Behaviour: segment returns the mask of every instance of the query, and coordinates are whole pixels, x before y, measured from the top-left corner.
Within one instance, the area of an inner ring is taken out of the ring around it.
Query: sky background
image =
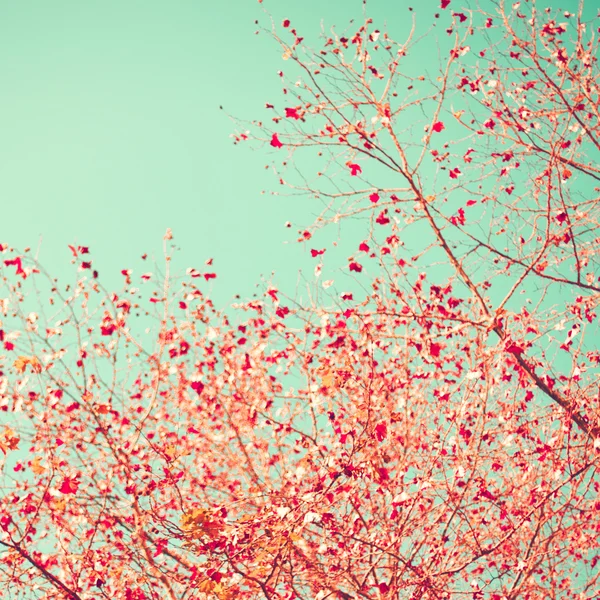
[[[56,0],[50,3],[1,3],[0,30],[3,48],[0,57],[0,76],[3,82],[0,118],[0,240],[21,249],[30,245],[50,272],[60,277],[72,272],[67,244],[89,245],[104,283],[121,282],[119,271],[126,267],[143,268],[138,258],[144,253],[161,258],[163,233],[170,226],[181,249],[176,267],[201,266],[212,256],[219,276],[213,292],[224,299],[236,293],[248,296],[262,275],[276,270],[280,282],[294,283],[299,268],[313,267],[305,249],[295,243],[297,226],[311,224],[314,212],[301,200],[261,195],[262,189],[274,189],[277,181],[264,169],[269,153],[234,146],[230,137],[235,127],[218,106],[237,116],[249,119],[262,116],[265,102],[281,99],[278,70],[286,66],[274,41],[256,34],[255,18],[267,24],[264,9],[273,13],[277,22],[286,16],[307,36],[319,34],[321,24],[346,26],[350,18],[362,16],[361,0],[308,0],[302,3],[237,0],[214,2],[182,0],[175,2],[105,0],[86,2]],[[408,22],[408,3],[373,0],[370,12],[383,18]],[[438,3],[430,0],[420,11],[428,22]],[[295,223],[293,230],[283,227],[287,219]]]
[[[306,249],[293,242],[298,226],[311,224],[314,212],[306,201],[260,194],[277,186],[275,178],[264,170],[270,148],[254,153],[247,147],[235,147],[229,136],[236,128],[219,108],[222,104],[230,114],[249,119],[262,116],[265,101],[281,100],[278,70],[285,67],[279,48],[265,35],[255,35],[255,18],[266,24],[265,9],[273,14],[277,23],[286,16],[307,38],[336,23],[344,28],[352,17],[361,18],[363,0],[306,0],[299,2],[265,0],[189,1],[56,1],[44,3],[6,2],[0,5],[0,74],[3,84],[0,117],[0,240],[19,248],[40,246],[39,258],[51,272],[60,276],[70,272],[68,244],[90,245],[95,265],[105,283],[122,282],[118,272],[125,267],[143,268],[139,258],[144,252],[160,258],[163,233],[170,226],[181,249],[176,268],[201,267],[212,256],[219,276],[214,293],[225,300],[235,293],[250,295],[261,276],[275,270],[282,285],[294,284],[299,268],[314,267]],[[405,30],[410,21],[409,1],[369,0],[369,13],[379,25],[387,20],[393,32]],[[438,0],[415,0],[419,23],[428,28],[440,6]],[[294,222],[294,229],[283,228],[286,220]]]

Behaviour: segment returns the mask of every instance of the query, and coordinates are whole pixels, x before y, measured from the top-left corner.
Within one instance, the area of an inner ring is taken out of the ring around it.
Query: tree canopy
[[[123,269],[124,287],[107,291],[96,274],[90,248],[70,245],[77,281],[65,287],[29,252],[1,246],[0,339],[0,449],[4,457],[0,506],[0,587],[17,599],[101,600],[304,599],[596,598],[600,592],[598,561],[600,432],[598,351],[600,137],[598,47],[600,23],[582,4],[576,12],[546,10],[534,2],[483,2],[479,7],[442,0],[434,27],[406,8],[412,23],[408,36],[396,42],[393,29],[369,19],[368,8],[342,32],[326,29],[314,50],[289,19],[260,25],[282,54],[281,97],[266,102],[262,117],[248,122],[232,116],[241,161],[245,145],[263,153],[276,178],[273,187],[320,211],[297,235],[316,263],[302,295],[267,283],[262,294],[222,310],[205,290],[217,273],[211,263],[179,273],[174,269],[172,232],[164,234],[164,266],[144,275]]]

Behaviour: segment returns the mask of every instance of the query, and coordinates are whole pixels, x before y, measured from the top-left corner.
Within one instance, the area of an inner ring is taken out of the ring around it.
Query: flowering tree
[[[63,289],[29,254],[2,247],[0,398],[4,463],[0,519],[0,582],[13,598],[142,600],[386,598],[596,598],[600,592],[598,542],[600,429],[597,334],[599,142],[597,24],[586,22],[583,5],[577,14],[538,10],[534,3],[487,3],[490,11],[455,9],[449,0],[442,0],[438,22],[439,65],[408,60],[431,42],[415,25],[400,43],[367,18],[347,34],[327,33],[320,48],[309,51],[289,20],[268,31],[281,46],[285,63],[283,103],[267,103],[268,118],[239,127],[236,140],[266,146],[281,185],[323,204],[319,218],[299,234],[317,263],[312,302],[301,302],[270,286],[262,298],[234,306],[230,317],[215,308],[203,287],[215,276],[210,265],[172,277],[170,233],[165,236],[165,272],[139,276],[124,269],[124,289],[110,293],[101,287],[87,247],[70,247],[79,275],[76,284]],[[344,290],[333,280],[319,281],[338,253],[346,253]],[[345,228],[335,247],[320,242],[334,223]]]

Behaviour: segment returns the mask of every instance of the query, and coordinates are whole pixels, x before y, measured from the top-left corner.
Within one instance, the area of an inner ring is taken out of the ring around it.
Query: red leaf
[[[390,219],[387,217],[386,210],[383,210],[378,216],[376,219],[376,222],[381,225],[384,225],[390,223]]]
[[[465,217],[465,213],[463,208],[460,208],[457,215],[450,218],[450,222],[454,225],[464,225],[466,221]]]
[[[438,133],[445,129],[444,123],[440,121],[437,122],[432,125],[432,129],[433,131]]]
[[[193,381],[195,382],[191,382],[190,386],[197,394],[201,394],[204,388],[204,384],[200,381]]]
[[[353,261],[353,262],[350,263],[349,266],[350,271],[354,271],[359,273],[362,271],[363,267],[358,263]]]
[[[301,115],[297,113],[298,109],[296,108],[285,108],[285,116],[288,118],[292,118],[298,121],[301,117]]]
[[[375,433],[376,437],[379,442],[383,441],[387,436],[387,427],[385,422],[382,422],[375,426]]]
[[[324,254],[326,250],[326,249],[319,250],[313,249],[311,249],[311,255],[313,258]]]
[[[362,173],[362,171],[361,167],[357,164],[353,163],[349,163],[348,166],[351,172],[351,176],[356,176]]]
[[[168,545],[168,540],[166,539],[158,539],[154,542],[156,543],[156,548],[154,553],[153,556],[154,557],[158,556],[164,552]]]
[[[285,306],[281,306],[276,309],[276,315],[282,319],[286,317],[286,315],[290,313],[290,311],[288,307]]]
[[[290,20],[288,19],[284,19],[282,23],[282,25],[284,28],[288,28],[290,25]]]
[[[80,484],[77,478],[65,477],[63,480],[59,489],[60,492],[64,494],[75,494],[77,491]]]
[[[270,142],[270,145],[275,148],[281,148],[283,145],[278,138],[278,134],[274,133]]]
[[[379,201],[380,197],[378,193],[373,193],[369,196],[369,200],[373,203],[377,203]]]
[[[23,270],[22,266],[22,262],[20,257],[17,257],[13,259],[8,259],[4,261],[4,265],[9,266],[14,265],[16,268],[16,273],[17,275],[21,275],[25,280],[26,276],[26,272]]]
[[[430,355],[434,357],[439,357],[441,349],[441,345],[438,343],[431,343],[430,346]]]
[[[366,242],[361,242],[361,243],[359,246],[359,251],[365,252],[369,252],[369,247]]]
[[[516,355],[523,353],[524,349],[520,346],[514,342],[510,342],[506,347],[506,351]]]
[[[440,5],[442,9],[446,9],[447,8],[451,1],[452,0],[441,0],[441,5]]]
[[[457,167],[453,169],[449,172],[449,174],[450,178],[455,179],[459,178],[458,177],[461,173],[460,169]]]
[[[106,324],[101,326],[101,335],[104,336],[109,336],[113,334],[116,329],[116,326],[112,323],[108,323]]]

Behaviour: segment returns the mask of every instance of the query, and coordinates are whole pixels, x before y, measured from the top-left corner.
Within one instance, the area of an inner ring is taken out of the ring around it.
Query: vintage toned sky
[[[275,179],[264,171],[268,153],[233,147],[229,136],[234,126],[218,108],[221,103],[233,114],[250,118],[261,115],[265,100],[280,99],[277,70],[284,67],[279,49],[265,36],[255,36],[254,18],[264,21],[263,8],[273,13],[277,21],[286,16],[305,36],[317,35],[321,24],[346,26],[350,18],[362,16],[362,0],[265,1],[247,0],[166,2],[133,0],[127,2],[56,0],[50,3],[3,3],[0,12],[2,99],[0,149],[0,240],[19,247],[41,245],[40,257],[53,273],[65,274],[69,262],[68,242],[89,245],[102,276],[110,278],[126,266],[140,267],[140,254],[160,255],[164,229],[171,227],[182,250],[177,267],[201,266],[206,258],[213,257],[219,276],[215,292],[224,299],[237,291],[247,296],[262,274],[278,271],[280,281],[293,282],[299,267],[314,266],[300,246],[283,242],[296,236],[282,225],[287,220],[309,225],[314,211],[306,202],[260,194],[262,189],[276,187]],[[369,14],[401,36],[410,21],[409,1],[369,0]],[[428,27],[439,8],[438,0],[415,0],[419,22]]]

